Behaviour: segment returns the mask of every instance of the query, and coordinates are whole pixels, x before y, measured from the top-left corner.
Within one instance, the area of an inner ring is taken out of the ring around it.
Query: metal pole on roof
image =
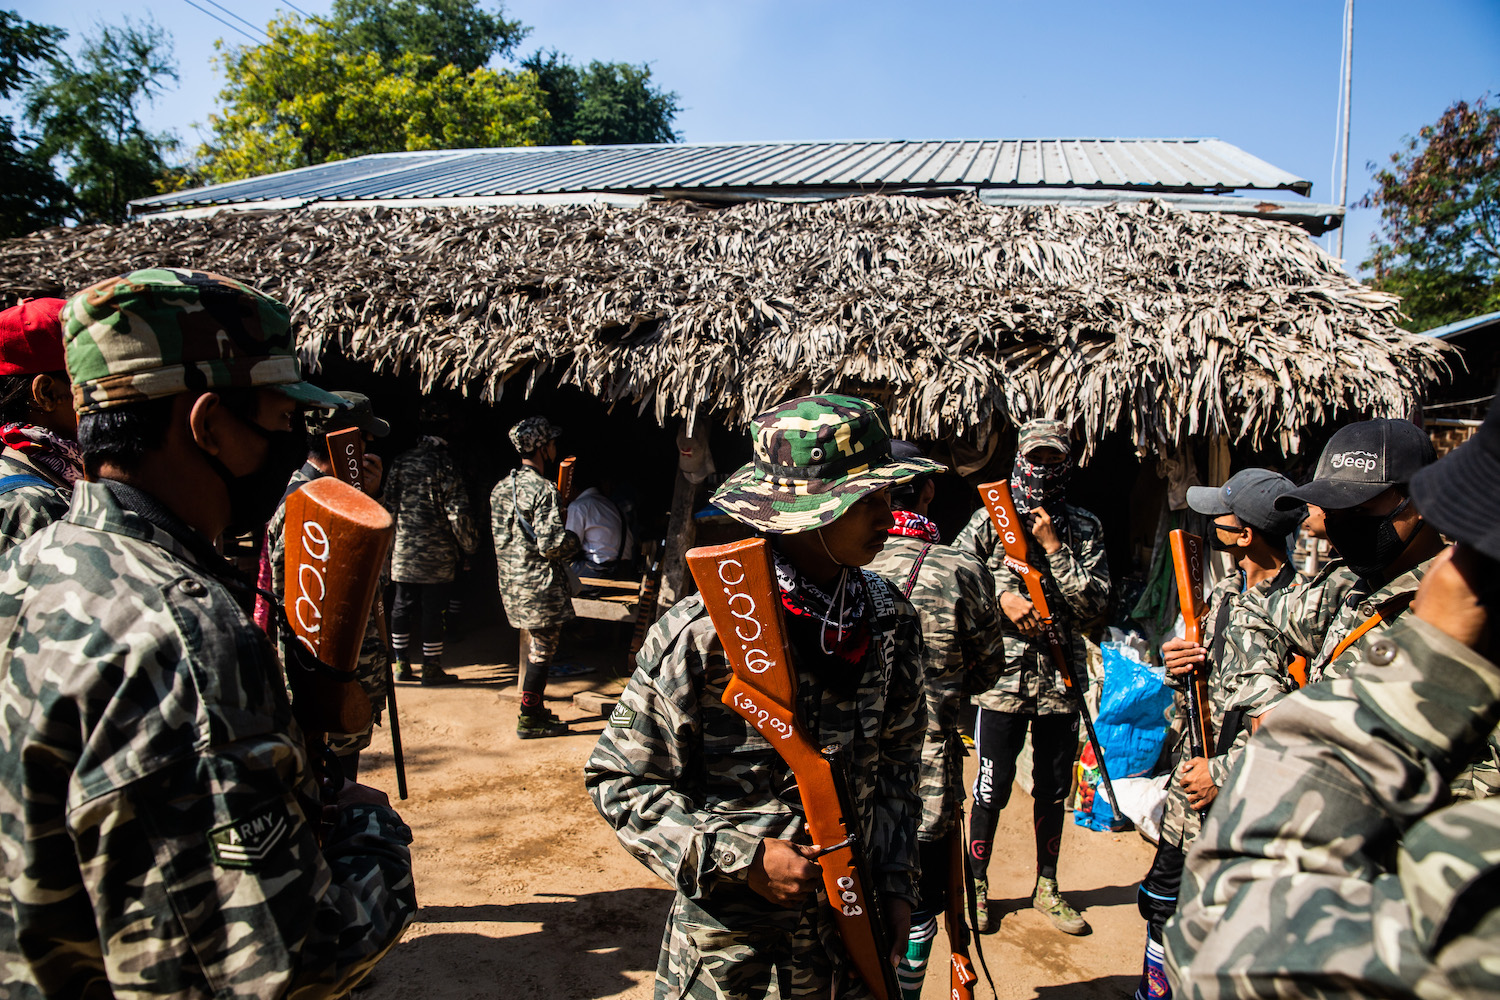
[[[1348,171],[1352,81],[1354,0],[1346,0],[1344,20],[1343,88],[1341,101],[1343,109],[1341,166],[1340,170],[1339,205],[1347,210]],[[1342,223],[1337,230],[1336,255],[1341,261],[1344,257],[1344,227]]]

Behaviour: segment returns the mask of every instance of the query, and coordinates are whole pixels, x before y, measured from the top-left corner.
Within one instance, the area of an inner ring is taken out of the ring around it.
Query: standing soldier
[[[250,531],[268,519],[306,445],[296,413],[301,406],[342,406],[344,401],[301,381],[286,306],[235,280],[200,271],[159,267],[105,280],[72,297],[66,311],[66,354],[80,417],[79,438],[91,480],[77,482],[68,514],[0,557],[0,700],[8,707],[0,753],[0,962],[9,997],[207,996],[328,998],[345,995],[395,943],[416,912],[407,827],[377,790],[347,783],[335,804],[322,801],[271,643],[244,610],[254,585],[218,554],[213,543],[225,530]],[[320,846],[317,828],[324,817],[333,823]]]
[[[562,625],[575,617],[565,567],[581,551],[578,537],[565,528],[560,497],[551,477],[558,458],[556,441],[562,431],[541,416],[524,419],[509,430],[509,438],[523,460],[521,467],[499,482],[491,493],[492,527],[498,566],[498,581],[508,622],[527,637],[517,736],[526,739],[567,735],[569,727],[545,706],[544,698],[548,672],[560,644]]]
[[[763,735],[721,701],[731,670],[700,595],[678,602],[649,632],[635,671],[584,771],[590,794],[626,849],[676,889],[658,966],[655,997],[677,998],[870,997],[841,944],[831,908],[820,896],[821,875],[792,771]],[[856,815],[845,819],[867,847],[874,886],[886,899],[892,942],[906,942],[916,889],[919,765],[925,720],[920,668],[921,635],[913,609],[865,566],[879,553],[892,522],[886,489],[939,468],[928,462],[892,458],[884,410],[854,396],[826,395],[792,399],[754,418],[755,459],[719,487],[713,503],[769,540],[796,680],[796,715],[818,745],[843,745]]]
[[[1029,728],[1033,747],[1033,802],[1037,879],[1032,904],[1066,934],[1083,934],[1089,926],[1058,892],[1057,869],[1065,806],[1078,749],[1079,705],[1059,675],[1022,579],[1005,565],[1005,554],[985,508],[979,509],[953,545],[982,559],[993,574],[1005,638],[1005,668],[997,684],[979,697],[975,730],[979,767],[970,824],[970,852],[978,894],[977,929],[985,932],[991,925],[985,901],[988,888],[986,874],[999,815],[1009,800],[1018,756]],[[1071,662],[1081,698],[1088,679],[1083,625],[1106,612],[1111,588],[1100,521],[1091,513],[1064,501],[1072,467],[1066,424],[1039,418],[1021,426],[1010,488],[1019,514],[1029,522],[1029,562],[1040,570],[1058,633]]]
[[[285,600],[285,536],[286,500],[305,485],[334,473],[326,442],[326,434],[358,426],[368,444],[389,434],[391,424],[375,415],[368,397],[360,393],[339,391],[333,394],[347,401],[347,409],[315,411],[307,417],[309,436],[306,461],[291,477],[282,500],[266,529],[265,549],[272,592],[283,605]],[[360,733],[328,733],[328,744],[340,761],[346,778],[354,781],[358,772],[359,753],[370,745],[374,725],[378,723],[387,693],[388,650],[373,613],[367,622],[356,669],[356,679],[369,698],[373,710],[370,724]],[[378,454],[365,452],[362,487],[369,496],[378,496],[381,487],[383,466]]]
[[[976,557],[942,544],[936,525],[925,516],[936,492],[935,475],[926,475],[890,489],[894,521],[883,551],[867,566],[910,601],[920,616],[924,640],[923,668],[928,718],[920,775],[922,817],[918,838],[921,860],[920,899],[912,918],[912,932],[897,973],[906,1000],[917,1000],[936,932],[937,915],[950,905],[962,910],[962,900],[947,900],[953,839],[960,836],[964,793],[962,783],[964,749],[959,731],[960,716],[969,699],[993,686],[1004,664],[1003,638],[994,602],[993,577]],[[914,445],[893,441],[893,457],[922,459]]]
[[[451,410],[443,402],[425,398],[419,412],[419,439],[416,446],[396,457],[387,475],[383,503],[395,519],[396,531],[391,560],[391,576],[396,588],[390,616],[391,646],[397,666],[396,679],[405,682],[417,680],[410,663],[414,632],[422,647],[421,684],[431,686],[457,682],[457,678],[441,668],[450,589],[463,557],[476,551],[478,540],[467,490],[444,434],[452,420]]]
[[[1166,926],[1168,972],[1177,993],[1190,998],[1489,997],[1500,995],[1500,893],[1500,800],[1453,801],[1447,785],[1475,756],[1500,719],[1500,669],[1496,662],[1495,597],[1500,581],[1500,412],[1493,408],[1475,438],[1410,478],[1411,497],[1432,525],[1457,541],[1427,566],[1408,615],[1357,645],[1335,675],[1284,700],[1267,718],[1230,778],[1187,863],[1179,912]]]
[[[75,441],[77,424],[69,382],[64,367],[60,312],[65,304],[60,298],[29,299],[0,313],[0,477],[0,552],[67,514],[73,484],[83,477],[82,456]]]
[[[1243,720],[1247,711],[1279,697],[1279,689],[1268,692],[1225,672],[1222,666],[1224,651],[1233,634],[1228,624],[1237,606],[1261,600],[1295,582],[1295,568],[1287,558],[1287,538],[1300,522],[1303,510],[1278,511],[1275,501],[1295,488],[1290,480],[1268,469],[1252,468],[1237,473],[1221,487],[1190,487],[1186,494],[1189,507],[1211,518],[1209,546],[1230,554],[1236,568],[1217,583],[1210,596],[1202,636],[1206,646],[1175,637],[1162,644],[1163,661],[1174,684],[1191,683],[1190,674],[1205,670],[1210,703],[1205,706],[1215,740],[1205,759],[1184,753],[1170,780],[1156,856],[1139,889],[1138,904],[1149,930],[1141,979],[1135,1000],[1155,1000],[1171,996],[1163,969],[1162,928],[1175,909],[1186,852],[1200,830],[1200,815],[1206,812],[1243,749],[1249,731]]]

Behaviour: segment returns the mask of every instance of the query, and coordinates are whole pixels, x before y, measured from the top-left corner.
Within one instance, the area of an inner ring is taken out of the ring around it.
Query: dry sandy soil
[[[473,998],[649,998],[670,891],[655,876],[623,851],[586,796],[582,766],[604,724],[600,716],[577,709],[570,700],[580,690],[617,689],[611,667],[622,663],[621,637],[611,632],[586,648],[566,648],[564,658],[601,666],[595,675],[549,684],[552,707],[572,723],[576,736],[519,742],[513,733],[517,711],[515,633],[493,622],[449,647],[448,665],[465,683],[441,688],[399,685],[398,700],[410,798],[396,804],[416,835],[413,851],[420,912],[405,937],[354,996],[359,1000],[469,1000]],[[1034,873],[1030,832],[1031,800],[1018,788],[1002,818],[991,874],[991,904],[1002,917],[997,932],[983,936],[983,949],[1001,998],[1088,998],[1129,996],[1139,972],[1144,926],[1135,906],[1135,885],[1150,865],[1153,849],[1136,834],[1095,833],[1066,822],[1060,877],[1065,892],[1092,925],[1092,934],[1073,938],[1058,932],[1028,905]],[[362,760],[362,780],[397,797],[388,729],[380,729]],[[948,997],[944,939],[940,934],[924,992],[925,1000]],[[976,996],[991,995],[981,979]]]

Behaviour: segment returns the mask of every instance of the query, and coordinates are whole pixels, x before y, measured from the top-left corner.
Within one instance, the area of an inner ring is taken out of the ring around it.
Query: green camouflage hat
[[[1017,452],[1021,455],[1028,455],[1037,448],[1052,448],[1066,455],[1071,453],[1068,425],[1062,421],[1051,419],[1032,419],[1019,427]]]
[[[302,380],[291,334],[288,309],[280,302],[237,280],[204,271],[173,268],[150,268],[103,280],[73,296],[63,309],[66,366],[74,388],[75,409],[80,416],[128,403],[208,389],[263,386],[277,389],[301,404],[323,408],[345,408],[349,403]]]
[[[561,436],[562,430],[542,416],[534,416],[522,420],[509,430],[509,437],[513,445],[522,456],[530,455],[548,442]]]
[[[755,459],[731,476],[714,494],[713,503],[735,519],[765,534],[788,534],[814,530],[835,522],[859,499],[884,487],[901,484],[919,475],[943,471],[943,466],[925,459],[896,459],[892,457],[889,424],[884,410],[872,402],[849,396],[828,394],[792,399],[754,418]]]
[[[375,416],[370,398],[361,393],[341,390],[331,393],[346,401],[348,409],[339,410],[323,409],[315,411],[306,418],[306,425],[310,434],[323,435],[352,427],[356,427],[376,438],[384,438],[389,435],[391,428],[390,422]]]

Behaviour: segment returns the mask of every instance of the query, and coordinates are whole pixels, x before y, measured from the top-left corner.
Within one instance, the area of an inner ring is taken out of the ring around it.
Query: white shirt
[[[616,560],[622,555],[624,526],[622,517],[617,507],[594,487],[588,487],[567,506],[566,527],[580,538],[585,556],[591,562],[597,564]]]

